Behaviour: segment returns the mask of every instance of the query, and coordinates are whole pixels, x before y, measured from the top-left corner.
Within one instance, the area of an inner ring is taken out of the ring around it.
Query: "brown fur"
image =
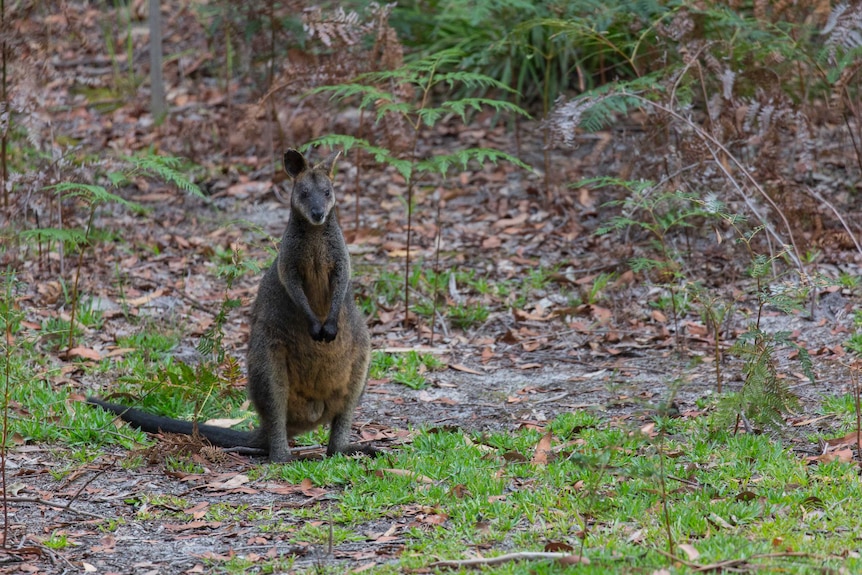
[[[248,374],[248,392],[261,421],[261,428],[249,433],[199,426],[199,432],[218,445],[259,447],[267,451],[272,461],[288,461],[291,457],[288,442],[290,437],[325,424],[331,424],[327,454],[358,452],[375,453],[374,448],[348,444],[353,412],[364,390],[370,359],[370,337],[364,320],[355,305],[350,284],[351,270],[349,256],[334,210],[335,200],[332,184],[332,170],[339,153],[333,154],[314,167],[310,167],[298,151],[290,150],[284,156],[285,170],[294,181],[289,222],[281,241],[278,258],[263,276],[251,316],[251,331],[247,356]],[[143,429],[191,433],[191,424],[153,416],[95,399],[90,399]]]

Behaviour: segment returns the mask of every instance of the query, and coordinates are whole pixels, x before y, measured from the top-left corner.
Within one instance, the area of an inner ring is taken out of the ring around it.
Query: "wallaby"
[[[370,454],[377,453],[372,447],[349,444],[353,412],[364,390],[370,361],[370,337],[365,322],[353,300],[349,254],[334,210],[335,200],[332,182],[333,168],[340,152],[333,153],[312,168],[300,152],[290,149],[284,155],[284,169],[293,181],[288,225],[281,240],[278,257],[262,278],[251,315],[251,328],[247,357],[248,393],[260,418],[260,428],[246,432],[198,424],[197,431],[214,444],[225,447],[250,447],[265,450],[273,462],[290,461],[289,437],[330,423],[330,433],[327,454],[364,452]],[[194,423],[157,416],[90,397],[87,402],[99,405],[147,432],[194,433]]]

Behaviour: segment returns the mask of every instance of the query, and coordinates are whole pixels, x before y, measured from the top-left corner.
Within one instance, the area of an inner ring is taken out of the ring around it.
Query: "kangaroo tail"
[[[152,433],[164,432],[190,435],[194,433],[194,423],[151,414],[138,409],[118,404],[107,402],[99,398],[89,397],[87,403],[99,406],[105,410],[114,413],[130,424],[145,432]],[[258,430],[244,431],[229,429],[211,425],[197,424],[197,432],[215,445],[221,447],[249,447],[263,449],[268,447]]]

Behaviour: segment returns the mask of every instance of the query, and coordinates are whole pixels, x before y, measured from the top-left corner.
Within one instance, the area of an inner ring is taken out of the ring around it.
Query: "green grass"
[[[100,410],[93,409],[71,398],[71,394],[75,391],[68,386],[54,386],[49,382],[60,373],[33,362],[31,357],[18,353],[0,355],[0,373],[6,373],[8,361],[10,404],[17,407],[9,411],[10,439],[16,433],[23,442],[59,442],[77,448],[119,444],[130,449],[135,443],[147,442],[146,437],[143,433],[127,428],[115,429],[112,424],[113,417]],[[87,453],[83,450],[76,459],[85,459]]]
[[[437,300],[436,311],[439,316],[445,317],[453,328],[466,330],[481,327],[488,319],[492,312],[504,313],[513,308],[520,309],[556,291],[574,305],[581,303],[578,295],[567,292],[565,288],[557,283],[559,274],[558,267],[532,267],[525,275],[506,279],[492,279],[475,269],[446,269],[436,272],[428,265],[419,262],[413,269],[408,282],[411,290],[411,312],[429,322],[435,312],[435,296]],[[359,267],[357,272],[368,277],[361,284],[367,286],[367,290],[359,294],[358,300],[360,308],[367,316],[374,317],[381,309],[388,310],[398,309],[403,305],[404,273],[385,269],[371,269]],[[607,296],[609,284],[614,278],[609,274],[599,274],[590,292],[593,303]],[[456,302],[449,296],[450,286],[454,286],[458,294]]]
[[[253,489],[272,481],[297,484],[307,480],[329,493],[315,504],[293,507],[249,504],[240,498],[220,500],[207,510],[206,520],[246,522],[260,534],[316,547],[336,546],[362,544],[373,531],[395,526],[400,552],[380,560],[373,572],[394,574],[426,568],[434,560],[496,555],[516,551],[541,551],[550,543],[564,544],[590,558],[590,566],[564,567],[548,561],[512,563],[483,569],[494,574],[645,572],[667,569],[672,573],[694,572],[659,553],[668,548],[667,528],[675,545],[686,543],[699,550],[699,565],[744,558],[769,572],[820,573],[824,570],[856,572],[862,569],[857,535],[862,529],[862,489],[856,465],[836,463],[812,465],[769,435],[737,435],[715,430],[713,417],[659,419],[656,428],[667,434],[659,441],[637,432],[646,420],[622,420],[584,410],[560,415],[541,429],[499,430],[483,433],[446,429],[421,429],[411,442],[374,459],[343,457],[254,466],[247,470]],[[76,401],[76,390],[32,342],[45,334],[23,324],[17,312],[0,304],[0,321],[10,326],[15,348],[0,352],[0,373],[9,373],[10,435],[17,441],[49,443],[64,451],[65,466],[52,470],[52,478],[61,484],[78,468],[93,465],[103,447],[114,443],[130,449],[148,439],[127,426],[114,427],[112,416]],[[249,416],[240,407],[244,396],[223,374],[174,362],[169,355],[179,342],[177,334],[158,334],[155,327],[144,325],[117,343],[135,350],[81,369],[90,375],[121,374],[111,389],[133,394],[141,407],[171,416],[190,417],[202,405],[202,417]],[[372,378],[388,378],[417,389],[427,384],[427,375],[443,365],[434,355],[411,353],[373,353]],[[186,522],[193,518],[182,511],[192,506],[192,500],[159,494],[136,497],[127,502],[138,510],[126,522]],[[822,412],[838,414],[849,425],[855,412],[851,397],[824,398]],[[168,472],[207,473],[201,464],[174,456],[162,464]],[[241,572],[250,565],[239,556],[227,561],[211,560],[211,571],[218,573]],[[263,558],[252,565],[261,572],[294,569],[291,560]],[[553,453],[546,464],[530,462],[546,432],[551,432]],[[326,443],[326,429],[303,434],[298,443]],[[59,550],[70,544],[65,534],[57,531],[48,540]],[[117,467],[136,469],[146,464],[139,455]],[[535,275],[535,289],[549,289],[551,279]],[[108,518],[99,527],[109,532],[118,528],[117,520]],[[792,551],[803,556],[755,557]],[[670,516],[665,524],[663,503]]]
[[[850,289],[854,289],[858,287],[860,283],[861,277],[857,275],[852,275],[846,272],[840,271],[837,283],[842,287]]]
[[[331,513],[336,543],[360,540],[368,522],[409,517],[409,526],[403,530],[405,549],[395,563],[378,567],[383,574],[422,568],[435,559],[473,558],[478,546],[486,557],[510,551],[542,551],[548,542],[562,542],[589,556],[592,565],[579,568],[582,573],[602,573],[621,568],[648,572],[668,566],[669,561],[656,550],[668,548],[661,510],[659,446],[651,439],[591,414],[567,414],[550,423],[554,446],[563,446],[546,466],[529,462],[543,433],[533,430],[483,436],[449,431],[421,432],[414,442],[385,457],[372,460],[342,457],[261,467],[258,479],[275,479],[295,484],[307,478],[316,486],[334,489],[339,496],[329,512],[322,505],[294,510],[294,521],[317,521]],[[825,567],[853,572],[862,566],[857,556],[843,557],[857,548],[856,534],[862,526],[862,490],[854,466],[837,463],[813,467],[766,435],[709,434],[707,417],[675,422],[674,432],[663,444],[670,526],[674,542],[691,544],[701,553],[700,564],[791,550],[811,556],[752,559],[752,563],[785,573],[819,573]],[[529,573],[558,572],[559,567],[543,562],[512,564],[485,570],[494,573]],[[323,545],[329,540],[326,526],[302,527],[297,537]],[[517,462],[509,453],[520,453],[525,461]],[[672,573],[692,572],[677,565]]]
[[[413,389],[421,389],[427,386],[426,374],[430,371],[442,369],[445,365],[432,354],[422,354],[412,350],[405,353],[390,353],[373,351],[370,372],[370,377],[374,379],[384,379],[388,378],[397,383],[405,385]]]
[[[579,573],[648,572],[668,567],[673,574],[693,572],[682,564],[674,565],[657,550],[669,547],[661,502],[666,501],[673,542],[690,544],[700,552],[699,564],[750,557],[751,564],[786,573],[821,573],[823,568],[853,572],[862,569],[856,535],[862,528],[862,488],[855,465],[837,463],[812,465],[768,435],[739,435],[712,431],[711,417],[662,419],[655,426],[668,434],[659,442],[636,431],[647,421],[622,422],[596,412],[580,411],[559,415],[542,430],[528,429],[482,433],[443,429],[420,430],[413,441],[375,459],[342,457],[255,466],[247,471],[253,486],[274,480],[294,485],[306,481],[329,492],[326,498],[310,506],[272,508],[236,500],[222,500],[207,510],[206,521],[260,522],[259,534],[324,548],[329,544],[331,516],[333,545],[354,545],[367,540],[369,531],[395,525],[401,552],[375,566],[375,573],[395,573],[424,568],[434,560],[492,556],[513,551],[541,551],[550,543],[565,544],[589,557],[591,565],[567,568]],[[3,354],[10,363],[12,401],[28,414],[11,413],[12,430],[29,441],[53,443],[67,450],[68,469],[56,469],[55,480],[61,483],[75,468],[90,464],[106,444],[119,443],[128,448],[146,439],[126,426],[115,428],[109,415],[74,401],[65,387],[49,384],[51,374],[25,354]],[[181,511],[192,506],[190,499],[153,495],[128,502],[139,510],[129,521],[185,522],[193,519]],[[436,357],[415,353],[375,355],[374,376],[439,368]],[[548,561],[530,561],[485,568],[486,573],[514,574],[557,573],[565,568]],[[235,413],[237,398],[213,394],[212,410],[222,416]],[[552,451],[547,464],[530,463],[544,434],[552,433]],[[168,400],[176,387],[153,393],[166,411],[183,412],[183,400]],[[199,465],[174,457],[163,464],[168,471],[205,473]],[[846,397],[824,401],[824,412],[852,413]],[[212,570],[218,573],[234,572],[243,565],[213,559]],[[263,558],[254,564],[263,572],[284,567],[278,559]],[[325,443],[325,430],[304,434],[301,442]],[[806,554],[792,557],[751,558],[788,551]],[[148,365],[167,369],[154,352]],[[65,545],[62,532],[52,536],[52,544]],[[106,520],[104,530],[117,529],[116,523]]]
[[[447,314],[451,320],[453,325],[460,328],[467,329],[466,328],[480,325],[488,319],[490,312],[489,308],[480,303],[469,303],[465,304],[458,304],[449,308]]]

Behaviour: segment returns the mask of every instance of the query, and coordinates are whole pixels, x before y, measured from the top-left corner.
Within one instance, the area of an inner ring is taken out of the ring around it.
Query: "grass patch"
[[[566,414],[551,422],[552,452],[546,464],[531,463],[544,434],[536,429],[486,435],[447,431],[424,431],[411,444],[378,459],[334,458],[260,467],[260,478],[297,483],[307,479],[317,486],[340,490],[337,500],[292,511],[294,521],[310,521],[296,536],[321,545],[328,540],[328,526],[313,523],[331,514],[335,544],[362,540],[365,524],[387,520],[400,523],[405,545],[397,563],[378,567],[382,573],[421,568],[436,559],[475,558],[477,546],[486,557],[512,551],[541,551],[551,543],[584,552],[592,563],[577,572],[604,573],[617,568],[653,570],[669,566],[669,562],[657,549],[667,550],[667,526],[660,511],[665,497],[675,554],[686,557],[677,545],[686,543],[698,550],[700,565],[750,556],[749,566],[794,573],[811,573],[840,568],[852,572],[861,568],[856,535],[862,527],[862,488],[853,465],[834,463],[813,467],[767,435],[736,435],[709,432],[709,418],[677,420],[660,448],[664,456],[666,496],[660,486],[660,449],[655,439],[588,413]],[[560,567],[547,562],[511,564],[485,570],[496,573],[558,573]],[[691,572],[677,564],[673,572]],[[801,555],[775,556],[790,551]]]
[[[690,544],[700,553],[699,564],[751,557],[748,565],[794,573],[821,572],[823,568],[853,571],[862,568],[855,535],[862,526],[862,488],[853,465],[834,463],[813,467],[767,435],[734,435],[710,432],[709,418],[676,421],[660,447],[654,439],[588,412],[563,415],[549,424],[552,454],[545,465],[532,462],[545,432],[534,430],[484,435],[444,430],[425,430],[411,444],[379,459],[334,458],[260,467],[259,479],[276,479],[294,484],[309,479],[314,486],[337,490],[337,500],[292,511],[292,521],[310,521],[295,536],[320,546],[328,542],[328,526],[313,523],[331,515],[335,544],[360,540],[368,522],[399,522],[405,546],[397,562],[379,568],[382,573],[421,568],[434,560],[475,557],[477,546],[486,557],[512,551],[542,551],[551,543],[586,554],[592,564],[580,567],[578,573],[604,573],[617,568],[653,570],[670,566],[657,549],[667,550],[667,525],[661,512],[663,497],[667,504],[675,554],[685,557],[678,544]],[[491,567],[485,573],[558,573],[560,567],[549,562],[525,563]],[[664,458],[666,496],[660,486],[660,448]],[[672,572],[690,572],[678,564]],[[778,557],[791,551],[800,555]]]
[[[429,266],[417,265],[412,271],[408,282],[411,294],[411,312],[428,322],[436,315],[445,319],[452,328],[466,330],[482,327],[493,313],[508,313],[512,308],[523,309],[551,294],[557,300],[573,305],[581,303],[578,293],[571,293],[560,282],[561,275],[558,267],[533,267],[522,277],[501,279],[474,269],[453,269],[436,272]],[[358,284],[369,286],[358,295],[359,306],[365,315],[373,318],[382,310],[390,311],[403,305],[404,273],[390,270],[364,268],[360,266],[356,271],[369,277]],[[599,274],[590,292],[591,304],[606,297],[613,275]]]
[[[413,389],[424,389],[427,385],[426,374],[432,371],[441,369],[445,366],[438,358],[431,354],[422,354],[412,350],[405,353],[392,353],[373,351],[369,376],[374,379],[390,379],[395,382],[405,385]]]
[[[549,545],[587,555],[591,564],[578,567],[578,573],[602,573],[623,569],[649,572],[668,567],[675,573],[693,572],[681,564],[674,566],[658,550],[668,550],[668,527],[676,555],[686,558],[679,545],[685,543],[699,551],[699,565],[746,557],[749,567],[793,573],[818,573],[825,569],[855,571],[862,569],[856,534],[862,529],[862,490],[856,466],[837,462],[812,466],[770,436],[716,432],[713,417],[661,419],[654,428],[667,434],[660,441],[637,430],[647,422],[624,423],[587,410],[562,414],[541,429],[471,433],[447,429],[424,429],[411,443],[375,459],[338,456],[321,460],[261,465],[247,471],[253,481],[307,482],[330,491],[326,498],[312,505],[280,508],[224,501],[208,509],[206,520],[261,522],[259,533],[325,549],[331,536],[335,547],[373,540],[375,530],[391,528],[400,545],[398,554],[375,567],[375,572],[392,574],[425,567],[434,560],[491,556],[514,551],[544,551]],[[71,467],[91,462],[98,447],[114,442],[130,447],[146,438],[127,426],[115,428],[109,415],[76,402],[64,388],[50,385],[50,373],[24,354],[5,354],[13,379],[11,405],[26,406],[26,416],[11,413],[12,430],[26,440],[68,444]],[[140,506],[132,521],[188,522],[191,502],[164,495],[131,502]],[[373,377],[438,368],[436,357],[414,353],[374,355]],[[559,572],[562,567],[548,561],[506,564],[487,568],[484,572],[522,574]],[[149,396],[159,398],[164,413],[188,415],[191,406],[171,387]],[[219,416],[236,413],[241,398],[213,392],[209,408]],[[167,471],[203,473],[203,469],[178,459],[165,462]],[[823,410],[847,413],[852,409],[846,399],[827,400]],[[302,435],[300,443],[325,443],[325,430]],[[284,566],[266,557],[254,564],[264,571]],[[229,572],[237,566],[214,560],[214,572]],[[60,469],[54,479],[63,481],[68,472]],[[106,522],[103,529],[114,530],[118,524]],[[62,533],[55,540],[62,547]]]

